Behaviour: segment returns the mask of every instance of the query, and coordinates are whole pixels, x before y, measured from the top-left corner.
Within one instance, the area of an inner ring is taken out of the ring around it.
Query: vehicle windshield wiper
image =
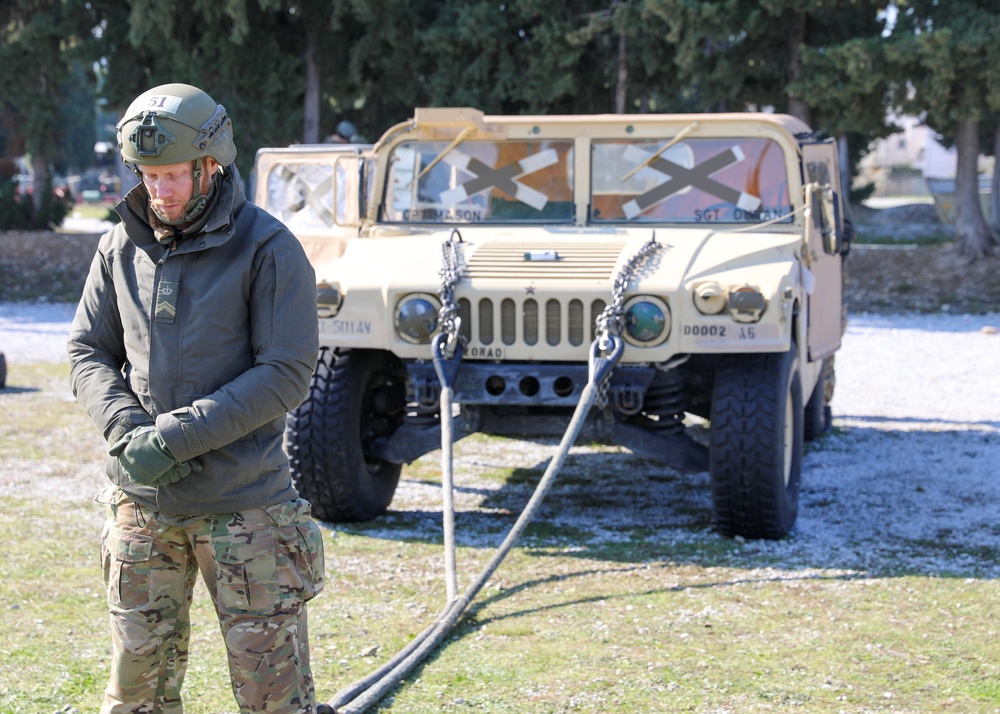
[[[699,122],[693,121],[676,135],[662,147],[650,155],[624,176],[622,177],[621,182],[623,183],[650,164],[671,147],[683,139],[686,135],[699,127]]]

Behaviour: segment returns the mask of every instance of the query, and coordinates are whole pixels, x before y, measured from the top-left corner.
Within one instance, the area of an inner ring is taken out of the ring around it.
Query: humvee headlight
[[[342,303],[342,294],[340,290],[339,284],[330,282],[322,281],[317,284],[317,304],[319,317],[331,317],[336,315]]]
[[[728,295],[727,306],[732,317],[736,322],[747,323],[757,322],[766,308],[767,300],[759,290],[748,285],[730,290]]]
[[[420,344],[429,343],[438,323],[439,302],[436,298],[428,294],[413,294],[405,297],[397,304],[394,320],[396,332],[403,339],[411,343]]]
[[[726,308],[726,294],[723,288],[717,283],[713,281],[708,281],[700,284],[695,287],[693,297],[696,308],[703,314],[710,315],[715,315],[720,313]]]
[[[666,340],[669,334],[671,321],[669,308],[664,300],[651,296],[636,296],[627,301],[624,306],[623,315],[626,341],[634,345],[647,347],[657,345]]]

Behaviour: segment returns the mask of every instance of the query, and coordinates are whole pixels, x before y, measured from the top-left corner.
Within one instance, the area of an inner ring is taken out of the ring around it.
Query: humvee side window
[[[391,157],[384,202],[381,211],[383,221],[410,223],[553,222],[573,222],[572,181],[573,145],[571,141],[464,141],[452,147],[450,142],[425,142],[406,142],[395,148]]]
[[[267,210],[277,217],[291,229],[317,230],[333,228],[334,223],[334,213],[336,205],[333,193],[333,177],[334,167],[327,164],[287,162],[276,164],[267,176]],[[338,176],[339,187],[346,187],[347,176]],[[344,173],[343,166],[337,171]]]
[[[752,224],[781,218],[781,222],[792,222],[784,157],[778,144],[770,139],[734,138],[694,139],[684,140],[664,149],[670,139],[658,141],[595,140],[592,145],[592,168],[590,221],[597,223],[729,223]]]

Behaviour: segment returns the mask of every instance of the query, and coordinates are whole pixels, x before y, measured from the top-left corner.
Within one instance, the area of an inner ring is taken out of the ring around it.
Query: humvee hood
[[[788,233],[744,233],[707,230],[702,228],[658,230],[640,229],[616,230],[587,230],[514,227],[461,230],[462,280],[470,285],[494,285],[504,281],[529,282],[537,286],[562,283],[569,278],[589,282],[593,287],[610,285],[628,260],[653,236],[663,247],[641,273],[644,289],[676,287],[703,276],[792,259],[800,238]],[[342,258],[319,270],[318,278],[337,281],[347,294],[353,281],[371,287],[373,273],[385,290],[433,290],[440,284],[444,245],[453,235],[450,230],[434,233],[351,242]]]
[[[801,237],[787,233],[754,233],[716,232],[708,232],[699,242],[678,240],[677,249],[686,248],[690,260],[685,277],[690,280],[716,275],[721,271],[729,271],[779,262],[791,261],[795,256],[796,249],[801,243]]]

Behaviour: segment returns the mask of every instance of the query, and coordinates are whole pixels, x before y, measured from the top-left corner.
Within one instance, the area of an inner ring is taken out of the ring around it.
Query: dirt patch
[[[851,208],[857,231],[856,244],[846,262],[845,299],[850,311],[884,313],[949,311],[973,314],[1000,310],[1000,255],[972,262],[958,255],[953,246],[954,227],[941,224],[933,203],[915,202],[877,208],[865,206]]]
[[[9,231],[0,233],[0,301],[37,301],[74,302],[79,299],[99,241],[100,235],[64,233],[44,231]]]
[[[978,314],[1000,310],[1000,257],[993,256],[971,263],[957,254],[951,244],[928,246],[899,246],[855,245],[846,261],[845,300],[850,312],[894,313],[915,311],[924,312],[943,310],[959,313]]]

